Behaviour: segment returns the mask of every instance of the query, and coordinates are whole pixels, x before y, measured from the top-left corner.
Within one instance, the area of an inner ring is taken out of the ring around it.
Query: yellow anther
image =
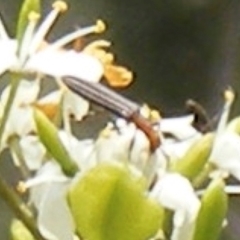
[[[131,82],[133,78],[133,73],[130,71],[127,70],[123,72],[123,76],[121,76],[125,79],[129,79]]]
[[[95,33],[100,33],[104,32],[106,28],[106,24],[101,20],[97,20],[95,27]]]
[[[27,190],[27,188],[24,182],[22,181],[20,181],[17,186],[16,188],[18,192],[22,194],[26,192]]]
[[[55,1],[52,6],[53,8],[61,12],[63,12],[67,10],[68,8],[68,6],[66,2],[59,0],[60,1]]]
[[[232,89],[230,88],[229,88],[225,90],[224,94],[224,98],[226,102],[232,103],[234,101],[235,97],[235,95]]]
[[[156,110],[151,110],[150,115],[150,119],[152,122],[156,122],[160,120],[161,118],[160,113]]]
[[[104,62],[108,63],[112,63],[114,60],[114,55],[111,53],[106,53],[104,57]]]
[[[34,11],[31,11],[28,16],[28,20],[31,21],[38,21],[40,17],[40,14]]]

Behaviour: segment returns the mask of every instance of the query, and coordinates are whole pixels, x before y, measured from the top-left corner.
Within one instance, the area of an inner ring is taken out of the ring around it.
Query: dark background
[[[141,103],[146,102],[159,109],[166,116],[173,116],[185,113],[184,104],[187,98],[194,98],[204,105],[211,116],[221,111],[222,101],[222,92],[228,86],[232,86],[236,92],[240,93],[239,56],[240,14],[240,0],[123,0],[69,0],[70,8],[68,12],[63,15],[49,37],[49,39],[53,40],[79,26],[90,25],[100,18],[106,21],[108,28],[107,32],[100,36],[113,42],[112,50],[117,56],[119,62],[133,70],[135,74],[135,81],[128,90],[121,92],[129,97]],[[6,1],[0,0],[0,11],[11,35],[14,36],[17,14],[22,1],[10,0]],[[234,198],[231,202],[229,225],[223,235],[222,240],[238,240],[240,235],[239,222],[238,203],[240,199]],[[0,202],[0,239],[7,239],[7,225],[9,221],[9,214],[4,204]],[[9,180],[14,182],[12,177],[11,164],[6,161],[2,161],[0,170],[7,176]],[[43,12],[47,13],[53,1],[43,0]],[[233,112],[238,113],[239,104],[237,99]]]

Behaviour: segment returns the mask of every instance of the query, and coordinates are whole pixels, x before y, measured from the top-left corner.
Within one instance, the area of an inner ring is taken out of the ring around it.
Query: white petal
[[[141,131],[137,129],[134,135],[134,137],[131,149],[130,156],[130,160],[139,170],[143,170],[143,169],[148,163],[150,156],[150,144],[148,139],[145,134]]]
[[[83,117],[87,115],[89,110],[89,102],[75,94],[70,91],[66,91],[64,94],[63,103],[63,111],[65,111],[69,114],[67,115],[72,115],[77,121],[81,121]]]
[[[74,222],[66,201],[66,193],[69,183],[48,183],[44,185],[44,190],[41,194],[42,198],[38,207],[37,205],[38,211],[37,221],[40,231],[44,237],[50,240],[69,240],[73,239],[75,226],[74,227]]]
[[[62,98],[62,96],[63,92],[59,90],[55,90],[57,91],[53,91],[39,99],[38,102],[40,104],[59,104]]]
[[[156,176],[156,175],[161,176],[166,172],[168,162],[167,161],[166,157],[162,152],[160,148],[158,148],[153,152],[148,160],[148,163],[147,163],[142,171],[147,180],[149,185],[147,186],[150,186],[154,180]]]
[[[225,131],[227,132],[223,133],[216,137],[213,150],[211,155],[210,157],[210,161],[217,165],[219,168],[227,171],[234,176],[240,181],[240,136],[235,133]]]
[[[173,141],[163,140],[162,144],[161,144],[160,148],[168,158],[170,160],[177,160],[183,157],[184,155],[187,151],[201,136],[202,135],[198,134],[185,140],[179,141]]]
[[[136,129],[136,128],[133,124],[129,124],[129,125],[124,127],[124,126],[119,129],[119,133],[117,130],[110,130],[108,134],[107,135],[103,134],[97,139],[96,144],[96,149],[97,157],[98,161],[121,161],[119,162],[128,161],[129,159],[129,154],[131,143],[133,139]]]
[[[198,208],[200,203],[189,180],[179,174],[175,173],[168,173],[158,180],[151,193],[151,196],[155,198],[165,207],[174,211],[181,211],[185,212],[187,217],[191,217],[192,214],[195,213],[196,209]]]
[[[46,152],[46,150],[42,144],[39,140],[37,136],[28,135],[20,139],[20,143],[22,150],[23,155],[27,165],[30,170],[35,170],[39,169],[43,162]]]
[[[17,90],[17,92],[14,98],[14,105],[17,106],[21,106],[28,105],[36,101],[37,98],[40,90],[40,84],[38,80],[30,81],[25,80],[21,80],[20,84]],[[6,103],[10,92],[10,86],[9,86],[5,88],[1,95],[1,103],[5,106]]]
[[[39,209],[42,202],[43,196],[43,195],[47,188],[48,184],[57,183],[63,184],[68,183],[69,183],[69,179],[63,174],[59,166],[56,162],[50,161],[49,161],[40,168],[36,176],[24,182],[24,184],[25,188],[29,188],[30,190],[30,202],[34,204],[38,210],[38,207]]]
[[[173,224],[173,230],[171,240],[191,240],[192,235],[194,230],[195,220],[200,207],[200,202],[195,193],[193,188],[188,180],[179,174],[175,173],[169,173],[164,176],[158,180],[152,191],[149,195],[158,200],[161,205],[173,211],[174,211]]]
[[[4,141],[7,141],[10,136],[13,135],[24,136],[35,130],[35,123],[33,119],[33,111],[31,107],[27,107],[19,108],[13,107],[11,110],[10,115],[7,122],[4,133],[4,138],[3,136]]]
[[[17,65],[17,58],[16,54],[17,48],[17,41],[13,40],[1,40],[0,43],[0,51],[1,55],[0,62],[0,75],[2,74],[10,68],[11,68],[16,65]]]
[[[18,136],[22,136],[34,131],[35,127],[35,123],[33,119],[33,109],[30,107],[25,107],[27,108],[23,108],[13,109],[15,110],[11,112],[11,116],[8,121],[10,129],[11,127],[12,129],[13,131],[14,129],[14,133],[20,135]],[[17,121],[15,120],[18,119]]]
[[[190,116],[186,116],[174,118],[161,119],[160,124],[160,131],[164,133],[168,133],[180,140],[182,139],[186,139],[195,135],[198,134],[197,130],[191,125],[193,121],[193,115],[188,115]]]
[[[195,222],[194,221],[190,221],[184,220],[180,226],[175,226],[175,222],[174,225],[174,226],[171,237],[171,240],[192,240],[193,235],[195,226]],[[174,217],[174,219],[177,218],[177,212]]]
[[[68,179],[63,173],[60,167],[56,162],[52,160],[45,163],[38,171],[36,176],[30,179],[29,179],[25,182],[25,186],[28,188],[34,187],[40,185],[44,184],[42,183],[57,182],[65,182],[69,181],[69,177]],[[39,200],[32,198],[33,202],[37,201]]]
[[[79,78],[87,81],[91,81],[95,82],[99,81],[103,74],[104,70],[102,64],[95,58],[89,55],[82,53],[78,53],[74,51],[56,51],[44,50],[32,56],[29,61],[26,65],[26,70],[47,74],[58,77],[67,76],[71,76]]]
[[[238,194],[239,196],[240,192],[240,186],[238,185],[229,185],[224,188],[226,189],[224,189],[227,194],[231,194],[235,195]]]
[[[96,162],[96,158],[94,158],[92,154],[94,150],[94,144],[93,140],[89,139],[81,141],[80,141],[72,135],[69,134],[63,131],[59,131],[59,136],[71,157],[73,158],[81,170],[84,171],[89,168],[95,166]]]

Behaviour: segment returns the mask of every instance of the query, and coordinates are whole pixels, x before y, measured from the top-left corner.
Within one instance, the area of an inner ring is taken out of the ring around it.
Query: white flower
[[[192,235],[194,231],[194,227],[196,218],[200,207],[200,201],[197,197],[191,184],[187,179],[179,174],[175,173],[167,173],[160,178],[155,185],[150,193],[150,196],[157,200],[162,206],[173,211],[174,212],[173,223],[174,227],[171,238],[173,240],[191,240]]]
[[[125,161],[129,161],[129,154],[131,142],[132,142],[135,134],[136,128],[134,124],[132,123],[128,124],[124,119],[118,119],[116,122],[117,129],[113,127],[115,126],[111,123],[109,123],[107,127],[100,133],[100,135],[96,141],[96,145],[95,149],[98,161],[100,162],[107,161],[118,161],[122,162]]]
[[[230,90],[225,91],[225,100],[226,102],[218,126],[216,133],[215,139],[212,152],[210,158],[210,162],[217,166],[220,171],[225,172],[232,175],[240,181],[240,136],[232,130],[228,130],[227,126],[228,118],[231,106],[234,99],[234,93]]]
[[[67,191],[72,180],[65,176],[57,162],[53,159],[45,159],[46,163],[38,170],[36,176],[28,180],[24,184],[24,188],[30,188],[30,200],[34,205],[38,211],[37,220],[38,227],[42,235],[49,240],[69,240],[74,239],[75,225],[70,211],[68,205],[66,197]],[[75,160],[79,167],[83,170],[88,167],[83,164],[90,164],[91,161],[88,156],[87,146],[90,140],[83,141],[79,141],[73,136],[60,130],[59,137],[73,160]],[[30,146],[29,147],[28,152],[32,153],[36,148],[36,143]],[[42,157],[39,154],[36,158]]]
[[[34,170],[38,170],[46,159],[46,150],[45,148],[39,140],[37,136],[33,135],[27,135],[19,139],[19,146],[26,165],[27,166],[29,170],[33,171]],[[16,166],[20,166],[21,162],[19,159],[19,156],[15,153],[15,149],[10,147],[12,156],[15,164]]]
[[[53,9],[44,20],[41,25],[37,28],[39,17],[36,13],[31,13],[29,16],[29,22],[25,30],[21,44],[22,45],[18,45],[17,41],[10,39],[0,19],[1,28],[0,35],[0,48],[2,55],[2,61],[0,61],[0,74],[2,74],[6,71],[29,72],[37,73],[41,75],[46,74],[56,77],[67,76],[65,75],[74,76],[89,81],[99,81],[102,76],[104,71],[103,66],[98,59],[82,52],[77,52],[73,50],[63,50],[64,46],[74,40],[85,35],[96,32],[100,32],[105,29],[102,22],[98,20],[97,25],[91,27],[83,28],[71,33],[56,41],[48,45],[44,46],[43,45],[46,36],[50,30],[60,13],[66,10],[67,6],[63,1],[56,1],[53,5]]]
[[[0,49],[1,53],[0,68],[0,75],[7,71],[26,74],[33,73],[37,73],[36,81],[29,82],[25,81],[21,82],[14,101],[4,132],[2,144],[2,148],[4,148],[9,137],[15,134],[19,136],[23,136],[33,131],[35,127],[32,117],[32,107],[37,101],[38,94],[40,90],[39,80],[42,75],[51,75],[57,79],[66,75],[73,76],[88,81],[99,81],[104,72],[104,65],[95,57],[82,51],[78,52],[74,50],[64,50],[63,47],[72,41],[88,34],[102,32],[105,27],[102,21],[98,20],[96,25],[79,29],[61,38],[50,44],[46,44],[45,39],[60,13],[66,10],[67,4],[61,1],[56,1],[53,5],[53,9],[37,28],[39,18],[38,14],[31,12],[29,15],[29,21],[24,33],[21,43],[9,37],[3,24],[0,18]],[[77,120],[81,120],[88,112],[89,108],[89,103],[80,97],[72,93],[65,87],[61,89],[62,93],[64,122],[67,128],[69,128],[69,115],[73,115]],[[9,87],[7,87],[1,97],[0,112],[1,119],[5,113],[5,109],[9,94]],[[63,84],[58,81],[62,87]]]
[[[39,229],[42,235],[46,238],[50,240],[70,240],[74,238],[74,231],[75,227],[74,222],[67,204],[66,193],[70,183],[70,179],[66,178],[62,172],[59,166],[53,161],[46,163],[38,174],[34,179],[31,179],[25,183],[25,187],[31,187],[31,192],[30,201],[34,204],[38,211],[37,222]]]
[[[92,167],[96,165],[97,163],[96,157],[94,153],[94,141],[91,139],[82,140],[80,141],[72,135],[64,131],[59,131],[59,135],[60,139],[68,152],[72,158],[76,163],[81,171],[85,171]]]
[[[4,130],[2,149],[7,146],[7,142],[11,136],[15,135],[20,136],[25,136],[31,132],[35,130],[35,124],[33,120],[32,104],[36,101],[40,90],[40,88],[38,80],[32,81],[21,80],[18,90],[14,99],[8,119]],[[9,97],[10,88],[9,86],[4,89],[2,93],[0,101],[0,118],[3,118],[4,111],[8,97]]]
[[[51,199],[51,193],[56,201],[60,197],[64,198],[64,192],[67,191],[68,182],[74,183],[74,179],[81,178],[88,170],[102,162],[106,161],[110,164],[127,164],[132,173],[146,177],[147,184],[151,185],[157,173],[161,174],[166,172],[166,159],[159,147],[154,153],[151,152],[149,141],[143,132],[136,127],[134,123],[129,123],[123,119],[117,119],[115,125],[111,123],[102,131],[96,141],[89,139],[79,141],[70,134],[63,131],[59,132],[60,139],[73,160],[76,162],[80,170],[79,174],[70,181],[62,172],[55,167],[49,168],[44,165],[38,172],[37,176],[27,182],[27,186],[31,186],[31,193],[33,201],[37,207],[39,214],[38,220],[41,231],[46,237],[52,234],[61,240],[65,240],[56,230],[61,228],[64,222],[66,224],[65,229],[67,233],[74,232],[72,220],[67,217],[68,224],[61,220],[58,227],[58,222],[53,213],[50,217],[48,212],[43,209],[51,207],[52,211],[56,211]],[[192,229],[194,211],[195,211],[198,204],[198,200],[195,196],[192,188],[189,182],[184,178],[176,174],[166,174],[157,184],[150,195],[155,197],[157,200],[161,199],[160,204],[172,208],[175,212],[175,219],[174,217],[175,230],[172,236],[182,236],[186,233],[185,228]],[[172,188],[178,186],[177,191],[182,191],[187,199],[187,205],[184,205],[185,197],[183,201],[177,199],[180,193],[176,195],[173,189],[167,192],[167,188],[172,184]],[[61,206],[56,204],[57,207],[61,207],[60,213],[64,216],[69,216],[69,210],[64,199],[60,200]],[[159,195],[160,184],[165,190],[167,196],[163,195],[163,202],[165,198],[169,206],[162,202],[162,195]],[[43,223],[45,218],[52,218],[49,220],[55,222],[55,226],[47,225]],[[56,194],[55,192],[58,187],[60,193]],[[182,238],[172,237],[173,240]],[[167,176],[173,176],[168,178]]]
[[[34,205],[38,211],[37,218],[37,224],[41,233],[46,239],[53,240],[74,240],[75,225],[70,211],[68,205],[66,197],[67,191],[72,180],[65,176],[57,162],[53,159],[47,159],[47,157],[44,153],[46,163],[41,166],[38,170],[36,176],[28,180],[23,184],[24,188],[30,188],[30,200]],[[89,168],[89,164],[91,164],[89,157],[92,147],[90,147],[88,152],[88,146],[93,146],[91,140],[79,141],[73,136],[61,130],[58,134],[63,144],[73,160],[74,159],[83,172],[84,170]],[[23,153],[26,158],[29,156],[36,159],[29,159],[42,164],[42,158],[43,156],[40,151],[39,154],[35,156],[37,147],[40,143],[37,140],[29,143],[23,144],[24,138],[22,138],[20,144],[24,147],[28,146],[28,149],[24,149]],[[95,167],[96,162],[94,162]]]

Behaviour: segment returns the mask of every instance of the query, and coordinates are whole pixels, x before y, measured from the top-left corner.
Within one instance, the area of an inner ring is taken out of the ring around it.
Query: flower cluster
[[[194,126],[194,114],[172,118],[164,118],[156,111],[144,106],[138,108],[134,119],[130,114],[127,120],[124,115],[109,123],[98,133],[96,138],[80,139],[76,137],[71,128],[72,119],[81,123],[89,112],[89,101],[72,92],[62,79],[67,76],[96,84],[104,77],[111,87],[126,87],[132,80],[132,73],[124,67],[114,64],[114,55],[107,50],[111,43],[105,40],[98,40],[78,49],[65,47],[76,40],[92,33],[101,33],[106,27],[99,19],[94,26],[81,28],[51,43],[46,38],[59,15],[67,9],[66,3],[57,0],[53,5],[53,9],[40,24],[39,0],[25,0],[20,13],[17,34],[13,40],[9,37],[0,19],[0,47],[2,54],[0,62],[0,74],[8,72],[11,83],[2,91],[0,101],[0,150],[9,149],[15,164],[22,174],[22,178],[17,187],[19,194],[29,193],[29,203],[30,219],[20,207],[23,202],[9,201],[9,206],[20,211],[19,220],[14,219],[11,229],[13,239],[84,240],[153,240],[160,239],[183,240],[217,239],[223,227],[227,212],[228,194],[239,192],[238,186],[226,186],[226,178],[231,175],[240,181],[240,118],[228,122],[229,113],[234,99],[234,93],[229,89],[225,91],[223,110],[216,130],[203,133]],[[150,136],[135,120],[139,116],[145,119],[160,141],[159,146],[152,148]],[[42,84],[49,75],[56,83],[57,89],[42,96]],[[0,194],[3,198],[9,200],[13,195]],[[0,188],[5,189],[3,185],[0,180]]]

